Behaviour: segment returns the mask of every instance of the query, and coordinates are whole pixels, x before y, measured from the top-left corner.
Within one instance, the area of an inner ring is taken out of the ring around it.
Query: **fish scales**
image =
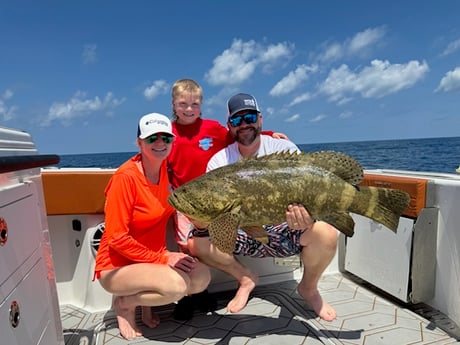
[[[322,151],[309,154],[299,154],[281,153],[243,160],[211,171],[180,187],[171,193],[169,200],[170,204],[193,221],[207,225],[212,242],[220,249],[226,252],[232,252],[235,244],[237,227],[243,228],[250,233],[266,224],[275,224],[284,222],[287,205],[291,203],[300,203],[306,207],[313,218],[326,221],[348,236],[352,236],[354,231],[354,223],[349,214],[351,212],[371,218],[396,231],[400,215],[410,202],[407,193],[398,190],[375,187],[356,187],[363,177],[362,165],[351,157],[342,153],[331,151]]]
[[[285,170],[278,167],[274,169],[264,170],[262,166],[256,165],[250,169],[256,168],[257,174],[251,173],[238,173],[235,186],[238,194],[245,195],[243,203],[240,212],[242,213],[241,222],[246,225],[258,225],[274,223],[282,223],[285,219],[285,212],[288,204],[294,202],[302,203],[306,205],[313,204],[323,207],[326,202],[330,201],[330,197],[321,202],[321,190],[327,189],[328,180],[323,178],[324,171],[320,170],[317,167],[309,166],[307,170],[305,166],[294,168],[290,166]],[[308,194],[303,193],[304,190],[317,190],[317,192]],[[314,169],[318,170],[319,178],[315,178]],[[311,176],[306,180],[304,176]],[[250,174],[252,178],[246,178]]]

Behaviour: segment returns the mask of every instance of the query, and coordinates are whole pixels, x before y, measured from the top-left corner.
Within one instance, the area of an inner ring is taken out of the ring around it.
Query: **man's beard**
[[[260,134],[261,132],[261,128],[259,127],[250,127],[248,128],[251,130],[245,129],[243,133],[240,133],[240,131],[237,131],[236,135],[235,140],[236,141],[244,146],[248,146],[252,144]]]

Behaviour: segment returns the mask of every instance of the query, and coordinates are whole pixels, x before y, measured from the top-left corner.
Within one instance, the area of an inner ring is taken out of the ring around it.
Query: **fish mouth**
[[[168,198],[168,201],[171,206],[180,212],[184,214],[187,214],[189,210],[193,210],[193,208],[190,202],[183,198],[180,198],[175,192],[171,192]]]
[[[177,203],[178,199],[176,194],[173,192],[171,192],[168,198],[168,200],[169,204],[175,208],[177,208]]]

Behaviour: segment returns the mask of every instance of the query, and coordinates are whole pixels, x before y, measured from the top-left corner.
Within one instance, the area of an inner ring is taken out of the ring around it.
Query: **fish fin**
[[[409,194],[400,190],[380,187],[366,186],[360,186],[359,191],[360,196],[357,201],[358,207],[353,206],[350,211],[367,217],[376,221],[384,225],[394,232],[396,232],[399,223],[399,219],[403,211],[408,207],[410,200]]]
[[[268,242],[268,238],[267,233],[263,227],[261,226],[246,226],[241,228],[243,230],[252,237],[258,241],[262,243],[267,244]]]
[[[239,223],[239,219],[238,215],[234,213],[227,212],[220,215],[213,220],[208,226],[208,230],[212,243],[220,250],[225,253],[232,254],[235,249],[236,240],[237,236],[237,231]]]
[[[349,237],[352,237],[354,233],[354,227],[355,223],[352,217],[347,212],[343,211],[337,211],[326,214],[326,215],[321,217],[321,220],[326,222],[330,224],[335,227],[335,228]]]
[[[312,152],[304,154],[304,161],[308,162],[309,164],[317,166],[329,171],[352,185],[357,185],[363,180],[364,176],[363,169],[360,163],[352,157],[344,153],[333,151],[319,151],[317,152]]]
[[[364,179],[364,173],[361,164],[353,157],[347,154],[340,152],[330,150],[328,151],[319,151],[306,153],[288,152],[284,152],[274,153],[258,157],[253,157],[245,159],[246,160],[256,160],[260,162],[267,162],[269,163],[278,160],[296,162],[301,162],[321,168],[334,174],[352,185],[357,185]],[[244,161],[242,159],[239,164],[244,165]]]

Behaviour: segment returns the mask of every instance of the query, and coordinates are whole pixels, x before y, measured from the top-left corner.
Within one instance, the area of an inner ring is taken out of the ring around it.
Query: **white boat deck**
[[[451,193],[460,189],[459,180],[431,177],[429,205],[420,212],[416,225],[412,218],[403,218],[397,235],[376,229],[372,223],[355,220],[359,229],[351,241],[340,240],[338,253],[320,281],[319,288],[322,295],[337,311],[338,318],[330,323],[320,320],[296,293],[297,280],[301,275],[300,263],[297,257],[286,259],[248,259],[245,263],[260,275],[260,284],[253,292],[247,306],[240,313],[231,314],[226,311],[226,305],[233,296],[236,282],[221,272],[215,272],[209,290],[218,301],[218,310],[208,313],[196,311],[194,317],[188,321],[178,321],[173,318],[174,305],[155,308],[162,321],[155,330],[142,326],[138,312],[138,322],[144,336],[128,341],[120,336],[114,311],[110,309],[111,297],[95,282],[91,281],[96,245],[101,235],[103,214],[55,215],[48,218],[65,340],[65,345],[178,344],[198,345],[209,344],[325,344],[362,345],[443,344],[458,344],[460,339],[458,316],[458,268],[457,233],[450,232],[458,222],[460,215],[448,206],[457,204],[458,194]],[[349,273],[355,271],[352,261],[365,266],[366,270],[359,278]],[[409,292],[409,300],[420,300],[431,304],[403,303]],[[78,220],[83,231],[74,231],[73,220]],[[437,271],[429,270],[435,257],[437,264]],[[433,240],[433,227],[437,225],[438,238]],[[433,251],[436,241],[444,250]],[[366,275],[377,279],[377,283],[367,279]],[[364,246],[354,246],[359,242]]]
[[[219,344],[341,344],[348,345],[457,344],[460,340],[460,233],[457,228],[460,223],[460,176],[451,174],[436,174],[386,170],[370,171],[379,183],[390,184],[398,188],[400,182],[409,178],[410,187],[416,187],[410,214],[403,216],[396,234],[383,231],[370,221],[355,219],[357,231],[352,239],[340,240],[338,253],[320,280],[319,288],[322,295],[337,311],[338,318],[330,323],[320,320],[296,293],[297,280],[302,270],[298,258],[282,259],[247,259],[246,263],[259,275],[260,281],[243,311],[235,314],[226,313],[226,305],[233,296],[236,282],[221,272],[214,272],[209,290],[218,302],[217,310],[207,313],[196,311],[194,317],[185,322],[173,319],[174,304],[155,308],[162,321],[156,329],[149,329],[139,323],[144,336],[128,341],[120,336],[115,315],[111,307],[111,296],[96,282],[92,281],[95,255],[103,229],[104,188],[113,171],[107,170],[68,170],[50,169],[46,174],[37,167],[50,164],[57,158],[52,155],[37,155],[30,137],[24,133],[0,127],[0,141],[6,137],[1,176],[0,231],[0,345],[109,345],[186,344],[190,345]],[[426,304],[410,304],[421,300]]]
[[[63,324],[66,345],[92,344],[96,345],[141,344],[186,344],[190,345],[207,344],[285,344],[289,345],[338,344],[356,345],[361,344],[453,344],[459,342],[460,333],[458,327],[440,313],[423,306],[418,306],[418,311],[426,313],[425,317],[375,293],[364,284],[354,282],[340,273],[322,276],[319,287],[324,298],[335,307],[339,318],[331,322],[321,321],[295,292],[297,282],[293,280],[282,283],[260,286],[254,290],[247,306],[239,313],[231,314],[226,311],[226,304],[235,291],[213,293],[219,302],[216,312],[202,313],[195,311],[195,315],[190,321],[177,321],[172,317],[173,305],[155,308],[161,319],[160,325],[153,330],[141,325],[143,336],[129,342],[120,336],[115,315],[112,310],[105,312],[90,313],[70,305],[61,305],[61,317]],[[140,326],[140,312],[137,319]]]

